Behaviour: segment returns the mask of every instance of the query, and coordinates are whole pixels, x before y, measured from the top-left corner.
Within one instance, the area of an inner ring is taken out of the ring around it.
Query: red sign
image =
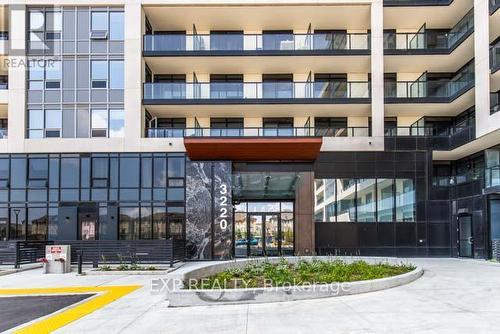
[[[61,253],[62,251],[62,247],[58,246],[52,246],[54,247],[50,247],[50,253],[54,254],[55,253]]]

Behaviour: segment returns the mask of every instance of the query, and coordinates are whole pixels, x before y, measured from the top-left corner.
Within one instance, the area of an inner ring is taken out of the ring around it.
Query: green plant
[[[125,271],[129,270],[129,265],[127,264],[120,264],[119,266],[118,264],[117,270],[120,271]]]
[[[108,265],[102,265],[97,269],[100,271],[111,271],[111,267]]]
[[[247,288],[268,286],[270,282],[272,286],[282,286],[312,284],[322,284],[348,282],[381,278],[403,274],[416,268],[410,264],[401,263],[397,264],[390,264],[386,262],[382,262],[371,264],[361,260],[354,261],[348,263],[338,259],[325,260],[313,259],[309,261],[301,260],[295,263],[291,263],[282,257],[278,262],[272,263],[267,260],[260,262],[252,262],[241,268],[236,267],[230,268],[207,278],[201,279],[193,286],[187,288],[215,289],[220,288]]]

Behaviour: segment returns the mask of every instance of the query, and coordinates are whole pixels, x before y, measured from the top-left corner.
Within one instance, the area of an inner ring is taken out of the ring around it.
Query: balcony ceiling
[[[181,74],[194,72],[199,73],[297,73],[308,73],[311,71],[318,73],[366,73],[370,72],[370,56],[341,56],[337,55],[335,56],[239,56],[224,57],[215,56],[171,57],[147,57],[145,58],[148,65],[154,73],[158,73]]]
[[[212,105],[146,105],[146,109],[154,116],[161,117],[240,117],[281,117],[300,116],[337,117],[360,116],[367,117],[371,115],[371,104],[249,104],[227,105],[214,104]]]
[[[447,29],[453,27],[473,6],[473,0],[454,0],[450,6],[412,6],[390,7],[384,7],[384,29],[418,29],[425,23],[428,28],[438,29],[440,28]]]
[[[279,160],[296,161],[310,161],[315,160],[321,150],[322,141],[321,137],[268,137],[216,138],[202,137],[204,138],[184,138],[184,143],[188,157],[192,160],[220,160],[243,161],[275,161]]]
[[[419,55],[385,55],[384,59],[385,73],[392,73],[397,72],[406,73],[422,73],[426,71],[431,72],[455,72],[458,70],[471,59],[474,57],[474,34],[472,34],[454,50],[449,54]]]
[[[474,105],[474,89],[472,88],[450,103],[403,103],[385,104],[385,117],[410,116],[456,116],[470,107]]]
[[[343,6],[339,5],[318,5],[314,6],[300,5],[276,5],[272,6],[260,5],[237,5],[215,6],[210,5],[190,6],[159,6],[146,4],[143,9],[155,30],[181,30],[192,31],[194,23],[199,33],[214,30],[242,30],[249,31],[294,29],[306,32],[310,22],[313,29],[370,29],[370,7],[366,5]]]

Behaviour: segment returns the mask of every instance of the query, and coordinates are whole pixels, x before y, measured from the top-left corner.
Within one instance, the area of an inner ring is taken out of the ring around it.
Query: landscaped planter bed
[[[292,257],[285,260],[277,258],[272,259],[242,260],[208,265],[185,273],[181,282],[174,282],[173,288],[168,291],[168,298],[171,306],[187,306],[221,304],[256,303],[287,301],[331,297],[363,293],[390,288],[411,282],[422,275],[422,269],[396,259],[368,258],[348,258],[310,257],[302,258]]]

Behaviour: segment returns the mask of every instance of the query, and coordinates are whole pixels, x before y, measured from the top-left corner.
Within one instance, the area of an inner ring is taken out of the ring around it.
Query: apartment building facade
[[[254,256],[308,255],[316,254],[483,258],[500,257],[500,9],[499,0],[264,0],[246,1],[218,0],[38,1],[23,0],[4,4],[0,9],[0,240],[158,241],[169,239],[184,240],[186,258],[204,260]]]

